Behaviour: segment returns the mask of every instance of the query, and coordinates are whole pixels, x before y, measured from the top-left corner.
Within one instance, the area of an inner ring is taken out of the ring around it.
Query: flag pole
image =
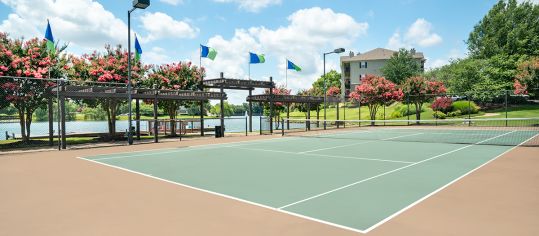
[[[199,46],[199,70],[201,70],[201,61],[202,55],[201,57],[202,48],[203,47]]]
[[[285,84],[286,89],[287,87],[287,82],[288,80],[287,75],[288,67],[287,69],[288,65],[288,60],[289,59],[285,58],[286,62],[285,60],[285,79],[286,77]]]

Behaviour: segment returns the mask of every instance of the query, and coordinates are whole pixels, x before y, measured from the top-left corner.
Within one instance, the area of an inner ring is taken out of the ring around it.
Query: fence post
[[[259,116],[259,132],[261,136],[263,132],[262,131],[262,116]]]
[[[407,109],[407,125],[410,125],[410,100],[409,95],[406,95]]]
[[[269,118],[270,126],[270,134],[273,134],[273,119],[274,111],[273,113],[274,108],[273,97],[273,88],[274,87],[270,88],[270,99],[269,103],[270,107],[270,114]],[[273,79],[270,75],[270,81],[273,85]]]
[[[245,135],[248,136],[248,116],[245,116]]]
[[[49,134],[49,146],[53,146],[53,138],[54,134],[53,125],[53,104],[52,97],[49,97],[48,100],[48,116]],[[6,132],[7,134],[7,131]]]
[[[154,87],[154,91],[155,95],[153,105],[153,115],[154,121],[153,125],[154,133],[154,142],[157,143],[158,143],[159,124],[158,121],[158,98],[157,100],[158,93],[158,89],[157,91],[155,84]]]
[[[60,96],[60,100],[61,118],[61,137],[62,149],[66,149],[67,144],[66,143],[66,133],[65,129],[66,125],[65,102],[65,94],[64,96],[65,90],[65,83],[63,79],[61,82],[61,90],[62,92]]]
[[[360,97],[358,101],[358,126],[361,127],[361,94]]]
[[[281,131],[283,137],[285,133],[284,129],[285,131],[284,126],[284,120],[285,119],[281,118],[281,122],[282,122],[283,129]]]
[[[135,114],[136,121],[136,136],[137,140],[139,140],[141,139],[140,126],[140,101],[137,97],[136,101],[136,105],[135,109],[136,115]],[[129,132],[131,132],[130,130]]]
[[[506,90],[505,93],[505,119],[506,117],[505,123],[506,128],[508,125],[508,119],[507,121],[508,115],[508,101],[509,91]]]
[[[468,98],[468,126],[471,126],[471,100],[470,96],[471,98],[471,93],[468,93],[467,100]]]
[[[204,136],[204,101],[200,101],[200,128],[201,136]]]

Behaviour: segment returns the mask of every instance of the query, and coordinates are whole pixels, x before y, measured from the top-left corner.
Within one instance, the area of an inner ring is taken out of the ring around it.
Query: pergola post
[[[53,146],[53,138],[54,134],[53,125],[53,103],[52,96],[48,98],[48,116],[49,134],[49,146]]]
[[[153,116],[154,122],[153,126],[154,140],[155,143],[158,143],[159,126],[158,121],[158,102],[157,95],[158,97],[158,92],[155,86],[154,85],[155,92],[155,96],[153,104]]]
[[[204,101],[200,101],[200,128],[201,136],[204,136]]]
[[[320,112],[320,104],[317,104],[316,113],[317,113],[316,115],[317,121],[316,123],[318,129],[320,125],[319,121],[320,117],[319,118]]]
[[[252,101],[249,100],[248,103],[249,109],[248,107],[249,111],[249,132],[252,132],[252,120],[253,112],[252,105]],[[249,97],[253,96],[252,95],[252,89],[249,89]]]
[[[290,130],[290,124],[289,120],[290,116],[290,103],[287,103],[287,130]],[[283,128],[284,130],[284,127]]]
[[[66,126],[65,121],[66,123],[65,104],[65,94],[64,96],[65,90],[65,85],[63,79],[61,82],[61,90],[62,92],[60,94],[60,104],[59,104],[61,111],[60,110],[61,116],[61,143],[62,141],[61,145],[62,149],[66,149],[66,132],[65,128]]]
[[[270,97],[269,101],[270,105],[270,119],[269,117],[270,125],[270,133],[273,133],[273,108],[274,110],[273,105],[273,86],[274,88],[273,84],[270,89]],[[273,82],[273,80],[271,76],[270,77],[270,82]]]
[[[220,116],[221,134],[223,138],[224,136],[224,129],[225,131],[224,124],[224,99],[222,95],[220,101],[220,111],[221,109],[220,114],[221,112]],[[223,93],[224,93],[224,88],[222,83],[220,86],[220,92]],[[223,79],[224,79],[224,74],[222,71],[220,74],[220,78]]]
[[[136,99],[136,105],[135,109],[136,115],[135,114],[136,123],[136,134],[137,140],[139,140],[141,139],[140,128],[140,100],[138,99]]]
[[[310,126],[311,122],[310,123],[311,115],[310,111],[311,109],[311,103],[307,103],[307,119],[306,126],[308,127],[306,127],[309,132],[311,128]]]

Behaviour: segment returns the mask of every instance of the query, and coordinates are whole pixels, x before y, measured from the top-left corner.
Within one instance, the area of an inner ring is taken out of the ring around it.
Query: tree
[[[190,62],[185,63],[179,62],[180,63],[175,63],[152,67],[146,79],[142,79],[142,84],[147,87],[151,87],[155,86],[159,89],[180,90],[197,90],[201,80],[204,75],[204,69],[196,67]],[[175,123],[178,108],[183,105],[189,105],[185,102],[172,100],[164,100],[158,102],[158,106],[164,110],[168,114],[171,121],[171,131],[172,137],[176,135]]]
[[[25,41],[21,39],[15,40],[8,38],[8,34],[0,33],[0,76],[14,76],[19,78],[2,78],[0,81],[0,108],[11,105],[17,109],[23,142],[28,142],[30,139],[32,118],[34,113],[38,108],[46,106],[50,90],[56,83],[50,80],[43,79],[49,75],[54,78],[62,78],[65,72],[64,67],[67,60],[63,52],[67,46],[56,48],[55,52],[49,54],[47,51],[46,41],[35,38]]]
[[[224,110],[224,116],[226,117],[233,116],[235,111],[233,105],[232,105],[225,101],[223,104]],[[220,116],[221,112],[221,108],[219,103],[218,103],[211,107],[210,111],[213,115]]]
[[[312,87],[316,89],[312,92],[320,92],[320,94],[316,94],[316,95],[323,96],[324,86],[324,79],[326,79],[326,85],[328,89],[331,87],[336,87],[340,88],[341,86],[341,74],[334,70],[331,70],[324,75],[317,79],[312,85]]]
[[[326,93],[328,97],[329,96],[339,96],[341,92],[340,93],[340,88],[338,87],[333,86],[329,88]]]
[[[520,55],[539,56],[539,5],[526,1],[519,3],[515,0],[499,0],[474,28],[466,42],[471,56],[477,58],[487,59],[500,54],[507,55]]]
[[[109,87],[125,87],[127,83],[128,52],[119,45],[115,48],[107,44],[105,53],[100,53],[96,51],[89,55],[86,54],[81,57],[71,56],[69,72],[70,78],[81,81],[83,83]],[[108,129],[110,137],[114,139],[116,132],[116,117],[120,104],[125,103],[126,100],[114,98],[101,98],[82,101],[92,108],[99,107],[105,110],[108,123]],[[133,86],[137,86],[138,81],[143,75],[147,68],[142,65],[140,61],[135,61],[132,65],[131,81]],[[134,58],[132,54],[130,58]]]
[[[518,67],[518,71],[514,81],[514,94],[528,94],[530,89],[535,89],[539,88],[539,57],[535,57],[528,60],[521,62]],[[534,91],[537,92],[539,91]]]
[[[437,95],[445,93],[446,89],[443,83],[438,81],[429,80],[424,77],[419,76],[415,76],[407,79],[402,86],[403,93],[406,94],[406,101],[410,103],[415,105],[416,113],[416,118],[418,124],[419,122],[421,113],[421,109],[423,104]]]
[[[375,121],[378,108],[382,105],[387,104],[393,101],[400,101],[403,97],[403,93],[401,89],[397,87],[394,83],[384,78],[369,74],[364,77],[361,81],[360,85],[355,87],[354,91],[350,93],[351,100],[359,101],[363,104],[367,104],[369,109],[370,119]],[[374,121],[372,121],[370,125],[374,125]]]
[[[404,80],[410,77],[418,75],[422,73],[421,65],[418,59],[414,58],[415,50],[407,50],[402,48],[391,57],[381,69],[380,69],[384,77],[396,84],[400,84],[404,82]]]

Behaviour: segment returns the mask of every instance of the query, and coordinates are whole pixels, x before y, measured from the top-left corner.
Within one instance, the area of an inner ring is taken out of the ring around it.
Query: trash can
[[[222,137],[224,136],[222,132],[221,126],[215,126],[215,137],[218,138]]]

